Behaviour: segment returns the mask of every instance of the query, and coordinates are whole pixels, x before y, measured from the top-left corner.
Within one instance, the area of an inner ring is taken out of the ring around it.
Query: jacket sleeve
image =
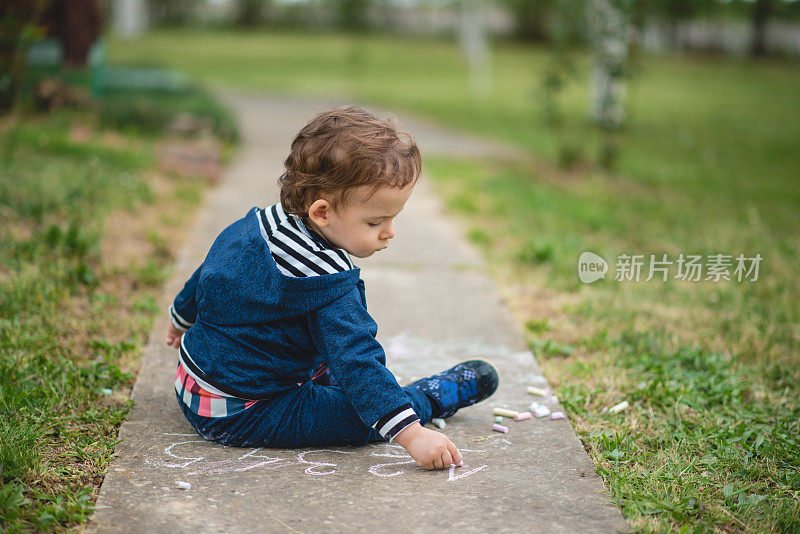
[[[407,396],[385,364],[385,355],[383,349],[376,339],[377,325],[367,312],[355,288],[352,292],[329,305],[310,313],[307,317],[312,339],[334,375],[337,386],[341,387],[363,421],[391,441],[402,430],[419,419],[412,407]]]
[[[196,321],[198,313],[198,309],[196,297],[198,283],[202,265],[195,270],[195,271],[178,294],[169,309],[170,320],[175,328],[181,331],[185,331],[192,327]]]

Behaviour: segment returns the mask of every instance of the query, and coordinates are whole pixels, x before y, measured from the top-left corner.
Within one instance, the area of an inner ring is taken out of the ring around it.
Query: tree
[[[754,56],[763,56],[767,54],[766,41],[768,23],[775,10],[775,6],[772,0],[756,0],[754,7],[753,5],[752,23],[753,39],[751,51]]]
[[[512,14],[516,25],[516,33],[519,38],[536,41],[542,41],[546,40],[550,37],[547,24],[553,8],[554,0],[504,0]]]
[[[606,129],[618,128],[624,121],[625,78],[632,29],[630,25],[628,14],[620,1],[608,0],[590,0],[588,8],[590,41],[593,51],[591,94],[592,98],[592,117],[597,124]]]
[[[154,23],[158,23],[175,26],[185,24],[191,17],[196,7],[199,0],[149,0],[149,12]]]
[[[0,2],[0,112],[9,110],[15,102],[25,70],[25,56],[28,49],[35,39],[41,35],[42,31],[37,23],[42,10],[47,6],[43,0],[29,0],[22,2]]]
[[[63,48],[63,60],[64,66],[74,68],[87,67],[89,51],[99,36],[102,28],[102,18],[99,0],[54,0],[45,14],[44,19],[51,32],[60,40]]]
[[[331,5],[335,11],[336,19],[336,25],[343,29],[360,31],[364,30],[368,27],[367,10],[371,4],[371,0],[328,0],[329,5]]]
[[[237,0],[236,5],[236,15],[235,20],[237,25],[244,27],[252,27],[260,25],[264,22],[265,11],[270,3],[269,0]]]
[[[468,61],[469,69],[469,90],[472,97],[485,96],[490,92],[492,79],[490,58],[486,24],[485,6],[483,0],[461,0],[461,13],[460,36],[462,50]]]

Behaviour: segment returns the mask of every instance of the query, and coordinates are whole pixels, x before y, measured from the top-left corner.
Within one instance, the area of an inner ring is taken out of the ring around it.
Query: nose
[[[395,235],[394,227],[393,226],[393,222],[389,222],[387,226],[384,230],[381,235],[382,239],[390,239],[394,237]]]

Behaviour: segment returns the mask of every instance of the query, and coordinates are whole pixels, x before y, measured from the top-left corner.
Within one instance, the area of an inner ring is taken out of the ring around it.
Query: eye
[[[374,228],[380,226],[380,225],[379,221],[378,223],[369,222],[368,224],[369,226]]]

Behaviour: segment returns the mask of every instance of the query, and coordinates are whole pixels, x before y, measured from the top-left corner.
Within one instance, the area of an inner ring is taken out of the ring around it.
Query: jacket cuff
[[[194,323],[187,321],[177,313],[173,305],[169,306],[169,314],[172,325],[177,329],[184,332],[188,330],[192,327]]]
[[[408,426],[420,420],[410,404],[405,404],[381,417],[372,427],[380,433],[383,437],[388,438],[391,443],[395,436]]]

